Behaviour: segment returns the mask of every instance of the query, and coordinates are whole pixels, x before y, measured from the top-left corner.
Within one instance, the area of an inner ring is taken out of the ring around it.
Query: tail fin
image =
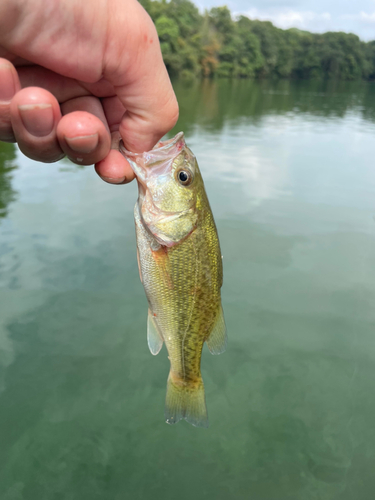
[[[165,411],[165,416],[167,424],[173,424],[184,418],[193,425],[199,427],[208,427],[208,421],[203,381],[201,377],[194,384],[184,383],[181,381],[172,380],[171,374],[169,374],[167,385],[167,389]]]

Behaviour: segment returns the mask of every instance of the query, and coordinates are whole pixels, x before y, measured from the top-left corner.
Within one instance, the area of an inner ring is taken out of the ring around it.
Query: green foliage
[[[8,206],[11,202],[15,200],[16,194],[11,185],[12,171],[16,168],[15,161],[16,156],[15,153],[15,148],[13,144],[1,142],[0,145],[0,219],[6,216],[8,212]]]
[[[243,15],[234,20],[227,6],[215,7],[202,15],[194,4],[188,0],[140,0],[156,25],[165,64],[171,75],[179,75],[186,79],[191,79],[197,76],[214,77],[260,78],[265,77],[313,79],[329,78],[346,80],[364,79],[375,79],[375,42],[363,43],[356,35],[343,33],[331,32],[323,34],[315,34],[296,29],[282,30],[267,21],[251,20]]]

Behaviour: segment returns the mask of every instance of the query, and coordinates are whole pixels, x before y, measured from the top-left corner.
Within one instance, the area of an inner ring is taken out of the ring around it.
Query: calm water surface
[[[136,198],[136,185],[110,187],[98,178],[91,167],[81,168],[65,161],[52,165],[38,164],[22,156],[13,145],[0,144],[0,500],[122,500],[127,499],[200,500],[373,500],[375,485],[375,162],[375,86],[370,84],[226,82],[194,84],[175,83],[182,114],[175,131],[183,130],[199,161],[220,234],[225,270],[223,301],[230,341],[226,354],[213,357],[205,347],[202,363],[211,428],[197,429],[184,422],[168,427],[163,418],[168,362],[165,347],[156,358],[149,353],[146,340],[146,300],[138,277],[132,209]]]

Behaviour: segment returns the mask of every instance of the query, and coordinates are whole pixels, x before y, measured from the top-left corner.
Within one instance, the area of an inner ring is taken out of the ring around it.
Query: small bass
[[[138,182],[139,196],[134,210],[137,242],[137,253],[140,278],[145,290],[149,305],[147,331],[148,345],[152,354],[158,354],[164,342],[168,351],[170,363],[170,371],[167,384],[165,415],[167,423],[172,424],[183,418],[195,426],[208,427],[208,422],[203,383],[200,368],[202,348],[205,341],[212,354],[220,354],[225,350],[227,338],[220,293],[223,277],[221,252],[216,227],[205,190],[203,180],[195,157],[185,143],[184,136],[182,131],[172,139],[158,143],[151,151],[141,154],[134,154],[121,148],[135,173]]]

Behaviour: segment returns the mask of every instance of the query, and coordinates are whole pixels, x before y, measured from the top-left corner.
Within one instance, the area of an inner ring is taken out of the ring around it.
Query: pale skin
[[[118,149],[118,143],[121,137],[127,149],[134,152],[148,151],[167,132],[175,125],[178,117],[178,105],[162,57],[155,27],[142,6],[135,0],[0,0],[0,141],[17,142],[23,154],[33,159],[48,163],[66,156],[79,165],[94,164],[98,175],[107,182],[114,184],[124,184],[134,179],[134,173]]]

